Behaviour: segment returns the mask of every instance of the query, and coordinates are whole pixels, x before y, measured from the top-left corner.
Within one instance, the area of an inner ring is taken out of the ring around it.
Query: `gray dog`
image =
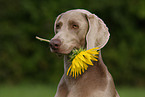
[[[115,86],[112,77],[102,59],[101,54],[101,49],[105,46],[109,39],[110,33],[109,35],[108,29],[103,21],[94,14],[91,13],[85,10],[79,9],[75,10],[71,10],[61,14],[58,16],[55,22],[54,29],[56,35],[51,39],[50,43],[50,47],[51,51],[56,53],[63,54],[64,54],[64,73],[59,83],[55,97],[119,97],[119,96],[115,88]],[[66,73],[70,65],[69,58],[69,54],[74,48],[78,49],[82,47],[88,49],[99,47],[100,51],[98,60],[97,62],[93,62],[94,66],[89,66],[87,71],[86,71],[76,79],[72,77],[67,75]]]

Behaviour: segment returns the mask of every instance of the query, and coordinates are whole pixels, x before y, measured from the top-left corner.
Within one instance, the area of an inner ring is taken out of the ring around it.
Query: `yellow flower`
[[[67,75],[71,76],[71,75],[76,78],[77,77],[83,73],[84,73],[84,71],[88,69],[88,65],[92,65],[93,66],[92,60],[93,61],[99,61],[97,60],[99,53],[98,49],[100,48],[97,47],[92,49],[87,50],[83,50],[82,48],[78,50],[73,50],[72,52],[74,53],[71,55],[71,59],[72,63],[68,69],[67,74]]]

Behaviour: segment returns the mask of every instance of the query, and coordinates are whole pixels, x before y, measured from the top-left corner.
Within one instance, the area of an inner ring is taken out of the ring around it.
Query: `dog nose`
[[[54,50],[58,50],[61,44],[61,41],[58,39],[52,39],[50,42],[50,47]]]

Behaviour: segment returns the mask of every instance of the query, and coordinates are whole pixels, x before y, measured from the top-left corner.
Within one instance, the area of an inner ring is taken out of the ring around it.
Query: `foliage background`
[[[90,0],[86,1],[82,0],[0,0],[0,83],[4,83],[17,84],[22,82],[45,83],[51,84],[52,83],[58,83],[63,73],[63,58],[59,58],[54,54],[50,52],[48,43],[41,42],[35,39],[35,36],[38,36],[50,39],[54,36],[53,29],[53,24],[57,16],[61,13],[71,9],[75,9],[79,8],[88,10],[102,18],[108,27],[111,35],[110,39],[107,45],[103,48],[102,53],[104,61],[112,75],[114,79],[116,85],[124,85],[141,86],[145,86],[145,0]]]

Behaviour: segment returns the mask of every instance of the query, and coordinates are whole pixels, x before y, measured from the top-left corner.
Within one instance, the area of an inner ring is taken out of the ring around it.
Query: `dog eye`
[[[60,24],[56,24],[56,29],[60,29]]]
[[[79,26],[75,24],[73,25],[72,26],[73,29],[78,29],[79,27]]]
[[[63,23],[61,22],[60,22],[56,24],[56,29],[60,29],[62,27]]]

